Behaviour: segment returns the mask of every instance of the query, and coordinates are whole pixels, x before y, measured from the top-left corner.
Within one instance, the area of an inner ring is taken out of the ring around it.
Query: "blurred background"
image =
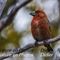
[[[16,48],[23,47],[31,43],[35,43],[35,41],[31,33],[31,22],[33,17],[30,15],[30,13],[38,9],[40,9],[44,10],[44,11],[46,14],[48,18],[50,23],[49,24],[51,25],[52,29],[52,37],[54,37],[60,34],[60,17],[59,2],[60,4],[59,0],[34,0],[28,4],[20,9],[19,10],[15,15],[13,22],[8,26],[5,28],[0,32],[0,55],[3,53],[1,52],[7,49],[12,49]],[[23,53],[23,55],[9,58],[5,59],[6,60],[60,60],[59,56],[60,57],[59,53],[60,55],[60,41],[57,42],[52,44],[51,44],[53,48],[54,52],[53,51],[54,55],[55,56],[51,55],[53,56],[45,56],[44,54],[48,53],[47,52],[45,47],[44,46],[40,46],[29,50]],[[4,16],[10,13],[11,9],[12,9],[11,6],[18,1],[21,3],[26,0],[0,0],[0,11],[1,9],[0,13],[0,17],[2,13],[3,15]],[[2,12],[3,10],[3,14]]]

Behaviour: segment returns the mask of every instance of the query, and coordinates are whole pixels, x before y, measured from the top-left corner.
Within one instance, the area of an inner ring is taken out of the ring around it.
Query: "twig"
[[[31,2],[33,0],[27,0],[22,3],[20,3],[20,5],[18,1],[14,6],[13,4],[13,8],[9,14],[5,17],[0,20],[0,33],[6,26],[11,24],[15,15],[19,9]],[[19,4],[18,7],[17,4]]]
[[[26,51],[32,48],[34,48],[38,46],[44,45],[44,42],[42,40],[40,43],[39,41],[36,45],[35,43],[29,44],[22,48],[18,48],[11,51],[14,52],[8,56],[6,56],[0,57],[0,60],[2,60],[13,56],[13,55],[21,53]],[[50,39],[47,40],[46,43],[50,43],[49,44],[60,40],[60,35],[57,36],[57,37]]]

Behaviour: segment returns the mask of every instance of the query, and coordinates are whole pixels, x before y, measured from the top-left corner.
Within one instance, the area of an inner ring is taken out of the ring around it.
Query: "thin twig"
[[[44,42],[42,40],[40,43],[39,41],[36,45],[35,43],[29,44],[22,48],[13,49],[12,51],[13,53],[8,56],[6,56],[0,57],[0,60],[2,60],[13,56],[13,55],[21,53],[26,51],[32,48],[34,48],[38,46],[44,45]],[[50,43],[49,44],[60,40],[60,35],[56,36],[55,38],[49,39],[46,41],[46,43]]]

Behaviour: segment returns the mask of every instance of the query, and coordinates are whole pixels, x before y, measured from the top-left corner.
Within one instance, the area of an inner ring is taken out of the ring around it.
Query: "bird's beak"
[[[37,14],[34,12],[32,13],[30,13],[30,15],[35,16]]]

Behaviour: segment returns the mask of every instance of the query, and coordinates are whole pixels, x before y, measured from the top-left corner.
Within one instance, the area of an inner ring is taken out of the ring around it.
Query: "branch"
[[[19,2],[18,2],[12,6],[12,9],[8,15],[0,20],[0,32],[7,26],[11,24],[15,15],[19,9],[31,2],[33,0],[25,0],[25,1],[21,3]]]
[[[44,45],[44,42],[42,41],[40,42],[36,43],[38,44],[32,43],[34,44],[29,44],[22,48],[13,49],[12,51],[13,53],[7,56],[4,56],[0,57],[0,60],[2,60],[13,56],[13,55],[21,53],[26,51],[32,48],[34,48],[38,46]],[[53,43],[60,40],[60,35],[56,36],[55,38],[49,39],[45,42],[48,43],[50,43],[48,44]]]
[[[7,0],[0,0],[0,19],[2,14],[2,13],[5,7]]]

